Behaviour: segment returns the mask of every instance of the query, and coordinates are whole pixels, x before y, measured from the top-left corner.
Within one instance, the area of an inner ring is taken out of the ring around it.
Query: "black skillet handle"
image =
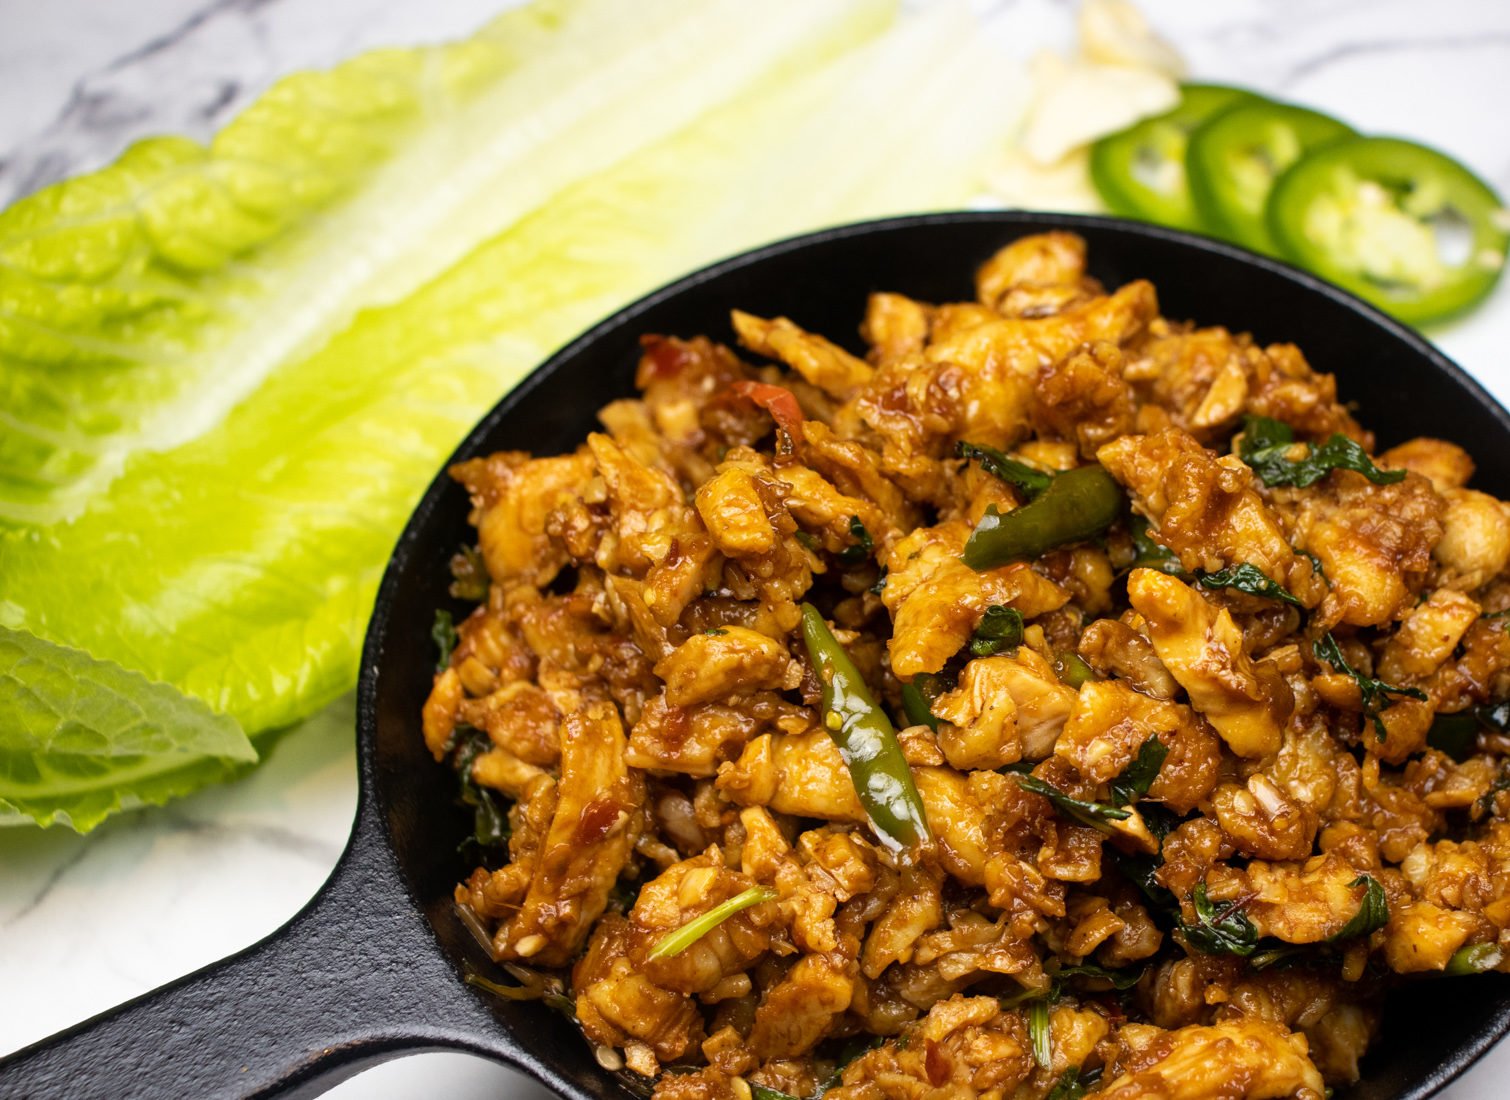
[[[468,1037],[488,1034],[488,1016],[477,998],[465,994],[418,911],[408,901],[389,854],[368,830],[360,830],[322,891],[288,924],[257,945],[0,1061],[0,1095],[38,1100],[123,1097],[194,1098],[312,1097],[360,1070],[398,1054],[423,1049],[474,1049]]]

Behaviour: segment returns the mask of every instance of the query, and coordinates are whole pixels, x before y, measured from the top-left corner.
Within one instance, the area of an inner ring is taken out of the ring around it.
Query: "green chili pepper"
[[[1035,558],[1053,548],[1093,537],[1107,530],[1123,513],[1125,498],[1119,485],[1102,466],[1091,463],[1056,475],[1048,488],[1030,502],[1004,515],[990,507],[966,543],[963,559],[973,570],[982,571],[1015,561]]]
[[[1065,684],[1078,690],[1082,685],[1098,679],[1094,671],[1077,653],[1068,650],[1057,652],[1053,662],[1053,668],[1058,678]]]
[[[1446,965],[1444,973],[1450,976],[1459,976],[1486,972],[1493,969],[1499,965],[1503,957],[1502,949],[1495,943],[1482,943],[1461,948],[1455,952]]]
[[[802,634],[812,664],[822,685],[823,723],[840,750],[858,796],[879,839],[897,848],[930,840],[924,807],[891,723],[873,697],[847,653],[832,634],[821,614],[811,604],[802,604]]]

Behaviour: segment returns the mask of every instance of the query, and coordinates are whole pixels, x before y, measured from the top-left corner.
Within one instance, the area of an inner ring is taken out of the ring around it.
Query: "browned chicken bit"
[[[457,906],[500,966],[480,980],[572,1013],[601,1064],[659,1100],[852,1100],[1284,1097],[1313,1100],[1357,1078],[1388,987],[1403,975],[1452,976],[1510,967],[1510,634],[1510,507],[1467,486],[1474,462],[1453,442],[1414,438],[1376,456],[1372,439],[1296,347],[1164,319],[1146,280],[1108,292],[1086,273],[1084,242],[1064,232],[1015,240],[977,272],[977,301],[940,304],[875,293],[860,324],[863,356],[786,318],[731,314],[741,355],[708,337],[644,337],[636,397],[604,406],[601,425],[572,455],[493,454],[452,468],[472,496],[478,547],[457,556],[455,593],[481,601],[452,634],[438,621],[444,659],[422,717],[426,746],[457,770],[476,821],[481,865],[456,891]]]

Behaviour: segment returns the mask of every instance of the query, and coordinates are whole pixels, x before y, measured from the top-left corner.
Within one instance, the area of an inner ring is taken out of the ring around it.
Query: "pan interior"
[[[1088,240],[1091,273],[1111,288],[1139,277],[1154,281],[1164,315],[1251,332],[1259,342],[1295,342],[1318,370],[1336,373],[1342,398],[1356,402],[1359,419],[1377,433],[1380,448],[1419,434],[1439,436],[1464,444],[1479,464],[1475,487],[1510,497],[1510,418],[1488,396],[1431,347],[1379,314],[1297,272],[1209,241],[1108,219],[993,213],[906,218],[818,234],[715,266],[631,307],[557,354],[487,417],[457,451],[457,459],[513,448],[546,454],[572,450],[595,426],[598,407],[631,393],[641,333],[702,334],[732,342],[727,313],[734,306],[763,315],[783,315],[859,349],[857,325],[869,292],[892,289],[928,301],[969,300],[975,267],[1009,239],[1050,227],[1071,228]],[[364,669],[362,751],[365,823],[386,830],[407,885],[431,922],[442,950],[458,964],[484,965],[484,957],[451,911],[452,889],[472,868],[456,850],[470,827],[447,770],[435,765],[419,739],[418,716],[431,684],[434,657],[429,632],[436,608],[467,611],[447,595],[449,558],[471,538],[466,495],[442,475],[430,489],[403,537],[378,601]],[[1510,983],[1495,979],[1419,982],[1387,1007],[1385,1028],[1364,1062],[1364,1079],[1337,1100],[1424,1097],[1510,1024]],[[597,1067],[576,1027],[540,1005],[492,1003],[499,1033],[479,1045],[500,1054],[522,1050],[529,1064],[581,1098],[628,1095]],[[458,984],[456,996],[478,995]]]

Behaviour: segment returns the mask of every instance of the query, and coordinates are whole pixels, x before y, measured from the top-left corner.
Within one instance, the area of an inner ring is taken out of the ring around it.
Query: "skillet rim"
[[[779,239],[725,257],[675,279],[622,306],[550,354],[504,394],[455,447],[424,490],[396,542],[376,593],[361,652],[356,711],[358,798],[351,844],[367,833],[385,850],[406,899],[434,938],[435,930],[396,851],[396,841],[384,810],[386,799],[378,780],[377,704],[383,654],[398,587],[451,483],[446,470],[456,462],[482,452],[485,441],[528,395],[547,383],[558,366],[670,298],[726,274],[823,243],[917,227],[976,224],[1030,233],[1056,228],[1074,231],[1079,227],[1123,233],[1175,244],[1262,270],[1299,286],[1383,330],[1466,391],[1510,441],[1510,413],[1480,382],[1418,332],[1351,293],[1291,264],[1203,235],[1112,216],[1004,209],[950,211],[889,216],[828,227]],[[1420,1100],[1437,1094],[1510,1034],[1510,998],[1507,994],[1496,1016],[1478,1023],[1475,1038],[1400,1094]],[[580,1100],[591,1098],[537,1059],[526,1041],[498,1023],[509,1044],[476,1043],[473,1049],[504,1061],[546,1085]],[[436,938],[425,945],[453,965],[457,961]],[[458,995],[467,987],[458,979]]]

